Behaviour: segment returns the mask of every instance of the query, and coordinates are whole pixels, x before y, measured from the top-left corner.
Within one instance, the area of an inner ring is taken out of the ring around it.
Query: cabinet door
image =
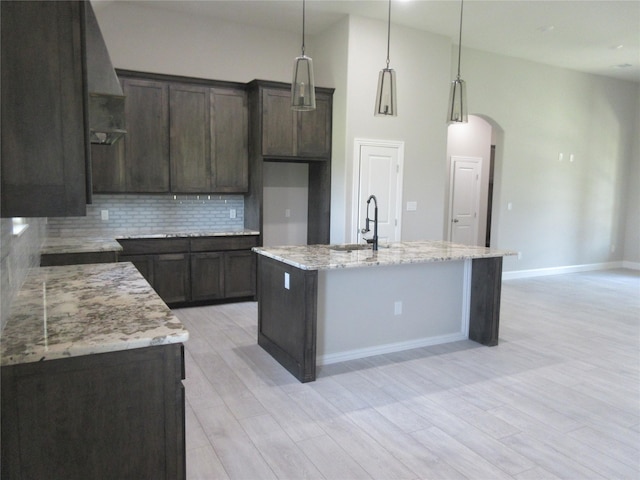
[[[242,193],[248,191],[248,117],[247,96],[245,91],[232,89],[211,89],[211,116],[212,126],[211,130],[213,167],[213,191],[223,193]]]
[[[307,111],[297,112],[297,147],[296,156],[312,158],[322,158],[329,159],[331,155],[331,133],[332,107],[331,96],[318,93],[316,96],[316,109],[312,111]]]
[[[81,2],[69,1],[43,2],[1,1],[1,33],[1,160],[1,212],[3,217],[22,216],[26,217],[79,216],[86,214],[86,163],[88,159],[88,129],[85,124],[84,107],[87,95],[83,77],[83,37],[81,29],[84,7]]]
[[[170,254],[156,255],[154,259],[154,280],[153,287],[160,297],[167,303],[180,303],[188,301],[190,297],[189,258],[189,254],[185,253],[179,253],[175,254]]]
[[[188,193],[211,192],[211,178],[212,174],[211,155],[210,107],[209,103],[210,89],[205,87],[171,84],[170,89],[170,137],[171,191],[175,193]]]
[[[235,252],[225,252],[225,276],[224,285],[226,298],[255,296],[256,292],[256,265],[255,254],[250,251],[239,251]]]
[[[224,273],[224,254],[217,252],[208,252],[191,254],[191,275],[192,301],[219,299],[224,297],[224,281],[223,277]]]
[[[290,91],[279,89],[264,89],[262,99],[262,155],[274,157],[287,157],[294,156],[293,145],[294,147],[294,113],[291,109]]]
[[[122,139],[113,145],[105,145],[95,144],[91,145],[92,179],[93,193],[113,193],[126,192],[126,175],[125,140]]]
[[[127,124],[127,135],[125,135],[127,192],[140,193],[164,193],[169,192],[169,145],[168,122],[168,84],[164,82],[126,78],[123,82],[123,89],[126,97],[125,108],[125,113]]]

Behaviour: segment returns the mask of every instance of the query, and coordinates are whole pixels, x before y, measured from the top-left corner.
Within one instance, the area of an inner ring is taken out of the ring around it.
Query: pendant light
[[[449,108],[447,120],[447,123],[467,123],[468,121],[467,103],[466,96],[466,84],[460,77],[461,49],[462,26],[463,16],[463,4],[464,0],[461,0],[459,37],[458,60],[458,65],[457,78],[451,83],[451,87],[449,99]]]
[[[389,0],[388,25],[388,33],[387,50],[386,67],[381,70],[379,74],[375,110],[375,116],[397,116],[396,74],[394,70],[389,68],[390,58],[389,60],[390,40],[390,26],[391,0]]]
[[[302,54],[294,59],[293,76],[291,91],[291,109],[301,111],[315,110],[316,106],[315,93],[315,87],[313,71],[312,59],[305,55],[305,0],[303,0],[302,33],[302,46],[301,50]]]

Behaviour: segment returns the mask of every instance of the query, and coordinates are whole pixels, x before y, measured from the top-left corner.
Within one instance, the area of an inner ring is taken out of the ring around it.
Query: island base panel
[[[301,382],[314,381],[316,372],[316,333],[317,311],[317,271],[306,271],[259,255],[258,260],[258,344]]]
[[[502,256],[501,257],[487,258],[474,259],[472,265],[471,296],[469,327],[469,339],[487,346],[494,346],[498,345],[502,266]]]

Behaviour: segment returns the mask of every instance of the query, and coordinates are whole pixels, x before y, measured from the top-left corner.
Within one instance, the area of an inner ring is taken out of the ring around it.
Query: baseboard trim
[[[404,342],[399,342],[367,348],[353,350],[331,354],[317,356],[316,361],[316,365],[327,365],[357,359],[378,355],[402,351],[429,346],[459,341],[468,339],[468,335],[459,333],[454,334],[430,337]]]
[[[640,270],[640,262],[623,261],[622,263],[622,267],[628,269],[636,270]]]
[[[634,267],[624,265],[627,263],[632,264],[632,262],[627,262],[617,261],[615,262],[606,262],[602,263],[578,265],[546,268],[526,270],[503,272],[502,279],[507,280],[525,278],[529,278],[541,276],[556,275],[581,272],[612,269],[619,268],[632,268]],[[639,267],[640,267],[640,264],[634,264]]]

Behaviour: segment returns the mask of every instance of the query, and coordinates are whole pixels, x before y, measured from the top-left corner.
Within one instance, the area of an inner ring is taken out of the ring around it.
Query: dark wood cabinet
[[[248,108],[246,90],[235,84],[129,71],[118,71],[126,98],[125,114],[128,132],[124,146],[107,148],[92,145],[94,179],[92,188],[95,193],[244,193],[248,191]]]
[[[119,241],[124,248],[118,260],[132,262],[163,300],[168,304],[194,304],[200,302],[252,297],[256,296],[256,267],[255,256],[251,248],[258,245],[258,235],[241,235],[240,236],[188,237],[160,239],[123,239]]]
[[[212,127],[212,158],[213,164],[212,187],[214,192],[225,193],[247,193],[249,184],[248,130],[249,126],[247,92],[243,89],[223,88],[214,88],[211,93],[212,103],[211,117]]]
[[[172,193],[239,193],[246,192],[248,188],[248,117],[245,91],[235,89],[212,88],[186,84],[170,84],[171,189]]]
[[[154,277],[153,288],[164,301],[169,304],[182,303],[190,300],[190,282],[189,253],[174,253],[170,254],[155,255],[154,260]]]
[[[235,251],[233,252],[225,252],[224,257],[224,290],[226,298],[247,297],[256,295],[256,261],[255,254],[250,251]]]
[[[125,78],[122,82],[126,99],[125,106],[125,114],[128,133],[125,137],[125,164],[126,191],[144,193],[164,193],[169,192],[169,178],[168,83],[149,80]]]
[[[2,443],[1,477],[14,480],[27,479],[140,479],[147,478],[173,480],[185,478],[185,441],[184,364],[182,344],[171,344],[2,367]]]
[[[285,83],[256,80],[249,84],[250,130],[250,159],[251,179],[249,194],[245,199],[245,227],[263,231],[263,174],[264,162],[303,162],[308,164],[308,185],[307,244],[328,244],[330,240],[332,99],[334,89],[316,87],[316,110],[301,112],[292,111],[290,107],[290,85]]]
[[[171,146],[170,150],[171,166],[171,192],[178,193],[205,192],[210,191],[212,170],[211,155],[210,88],[177,84],[171,84],[170,89],[170,134]]]
[[[196,301],[217,300],[225,297],[224,284],[225,275],[224,266],[224,252],[201,252],[201,253],[191,253],[191,280],[192,300]]]
[[[264,157],[291,157],[317,159],[329,159],[331,155],[331,137],[332,93],[316,91],[316,110],[301,112],[291,110],[290,101],[290,90],[281,88],[264,88],[261,93],[261,101],[262,145],[261,152]]]
[[[168,103],[169,87],[167,83],[153,80],[130,78],[120,78],[125,98],[125,112],[127,132],[123,140],[111,146],[95,145],[91,146],[94,193],[166,193],[170,192],[169,179],[169,107]]]
[[[82,216],[86,214],[89,145],[88,126],[85,113],[88,97],[84,71],[86,63],[84,48],[84,3],[72,1],[47,2],[4,1],[0,3],[1,33],[1,213],[3,217]]]

